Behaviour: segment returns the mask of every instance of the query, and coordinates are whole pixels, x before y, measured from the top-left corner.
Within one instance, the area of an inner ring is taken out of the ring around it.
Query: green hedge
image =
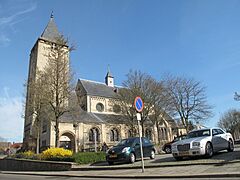
[[[74,162],[78,163],[79,164],[90,164],[101,161],[105,161],[106,160],[105,157],[106,156],[105,152],[79,152],[73,155]]]
[[[40,154],[36,154],[31,151],[25,151],[27,152],[22,152],[11,155],[9,156],[12,158],[27,159],[36,160],[40,160],[41,158]]]
[[[27,159],[40,160],[57,161],[70,162],[74,162],[80,164],[92,164],[98,162],[107,160],[105,158],[106,155],[105,152],[79,152],[68,157],[54,156],[53,156],[49,158],[42,158],[42,154],[37,155],[32,152],[28,151],[26,152],[18,153],[14,155],[10,156],[13,158]]]

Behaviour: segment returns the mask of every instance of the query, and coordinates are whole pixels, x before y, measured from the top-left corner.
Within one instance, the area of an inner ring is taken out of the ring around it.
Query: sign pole
[[[144,173],[144,165],[143,152],[142,140],[141,136],[142,138],[141,126],[140,128],[141,114],[139,113],[137,113],[137,118],[139,131],[139,135],[140,145],[141,159],[142,169],[142,173]]]
[[[135,107],[137,112],[139,113],[136,114],[137,118],[139,131],[140,149],[141,153],[142,171],[143,174],[144,172],[144,165],[143,152],[142,137],[142,133],[140,125],[141,118],[141,114],[139,114],[143,111],[144,105],[143,101],[140,96],[138,96],[135,98],[134,105]]]

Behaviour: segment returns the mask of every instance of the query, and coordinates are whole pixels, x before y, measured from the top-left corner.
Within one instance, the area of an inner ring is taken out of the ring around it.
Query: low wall
[[[66,171],[71,170],[72,164],[73,163],[67,162],[58,162],[46,161],[32,160],[14,159],[0,159],[0,170],[5,171]]]

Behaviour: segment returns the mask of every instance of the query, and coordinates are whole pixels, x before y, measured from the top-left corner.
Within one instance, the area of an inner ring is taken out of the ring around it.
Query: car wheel
[[[213,155],[213,149],[212,144],[208,142],[206,145],[205,150],[205,155],[208,157],[212,157]]]
[[[155,157],[155,151],[153,149],[151,152],[150,159],[154,159]]]
[[[165,150],[166,153],[169,154],[171,153],[171,148],[170,147],[166,147]]]
[[[108,161],[109,166],[110,165],[113,165],[115,163],[111,161]]]
[[[130,153],[129,157],[129,161],[130,163],[134,163],[136,159],[135,154],[134,153]]]
[[[175,160],[180,161],[184,158],[182,157],[175,157],[174,156]]]
[[[228,147],[227,151],[229,152],[233,152],[234,148],[234,145],[232,140],[230,139],[228,142]]]

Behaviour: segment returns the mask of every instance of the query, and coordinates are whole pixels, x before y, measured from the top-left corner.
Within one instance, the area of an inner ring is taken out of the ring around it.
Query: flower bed
[[[80,152],[73,154],[73,152],[72,151],[61,148],[50,148],[40,153],[42,154],[36,154],[31,151],[30,151],[23,152],[10,156],[14,158],[25,159],[40,160],[55,161],[74,162],[80,164],[90,164],[95,163],[101,161],[105,161],[105,153],[103,152]]]

